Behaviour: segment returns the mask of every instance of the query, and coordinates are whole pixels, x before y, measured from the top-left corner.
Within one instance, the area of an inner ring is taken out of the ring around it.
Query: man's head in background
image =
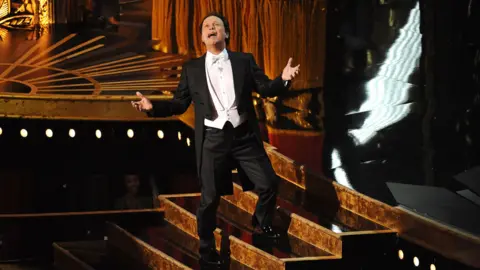
[[[130,174],[129,174],[125,176],[124,179],[125,186],[127,193],[132,194],[137,194],[139,190],[140,183],[140,179],[138,175]]]

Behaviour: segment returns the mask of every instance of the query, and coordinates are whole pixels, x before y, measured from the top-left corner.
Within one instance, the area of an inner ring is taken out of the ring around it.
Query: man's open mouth
[[[213,36],[216,37],[217,35],[217,33],[210,33],[209,35],[208,33],[208,38],[213,37]]]

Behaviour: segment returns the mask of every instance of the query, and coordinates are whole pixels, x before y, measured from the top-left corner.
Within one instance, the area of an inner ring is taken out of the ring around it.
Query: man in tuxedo
[[[230,36],[229,22],[220,14],[212,13],[203,18],[200,28],[202,40],[207,50],[206,54],[184,64],[179,84],[172,101],[155,103],[150,101],[140,93],[136,93],[141,101],[131,103],[136,109],[154,117],[164,117],[184,113],[193,100],[195,112],[195,137],[197,168],[201,186],[201,203],[197,212],[198,232],[200,239],[201,264],[220,265],[220,259],[215,250],[215,241],[213,235],[216,225],[216,212],[219,204],[220,196],[233,193],[231,177],[231,169],[237,166],[244,191],[255,188],[259,198],[252,220],[252,226],[257,227],[263,236],[276,239],[280,235],[271,227],[276,201],[278,178],[263,147],[257,118],[253,107],[252,90],[265,97],[276,96],[287,91],[291,80],[299,73],[299,66],[291,67],[292,58],[290,58],[282,74],[273,80],[269,79],[257,65],[252,54],[228,51],[226,47]]]

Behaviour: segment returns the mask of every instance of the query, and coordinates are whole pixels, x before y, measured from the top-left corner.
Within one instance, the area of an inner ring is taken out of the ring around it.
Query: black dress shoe
[[[211,249],[200,257],[199,262],[202,270],[203,269],[220,269],[222,265],[222,261],[220,256],[216,251],[215,249]]]
[[[252,226],[254,229],[255,230],[258,226],[261,229],[260,236],[272,239],[276,239],[280,238],[280,234],[274,230],[272,226],[271,225],[261,226],[260,225],[257,218],[256,217],[255,213],[252,218]]]

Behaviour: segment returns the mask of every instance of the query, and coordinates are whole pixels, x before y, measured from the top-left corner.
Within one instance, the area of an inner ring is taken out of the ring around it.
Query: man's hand
[[[283,71],[282,76],[282,80],[287,81],[291,80],[299,73],[300,69],[299,70],[300,65],[298,65],[294,67],[292,67],[292,58],[289,58],[288,62],[286,66]]]
[[[141,112],[147,112],[152,110],[153,106],[150,100],[148,99],[139,92],[136,93],[136,94],[140,99],[140,101],[135,102],[133,101],[131,102],[133,107],[137,110]]]

